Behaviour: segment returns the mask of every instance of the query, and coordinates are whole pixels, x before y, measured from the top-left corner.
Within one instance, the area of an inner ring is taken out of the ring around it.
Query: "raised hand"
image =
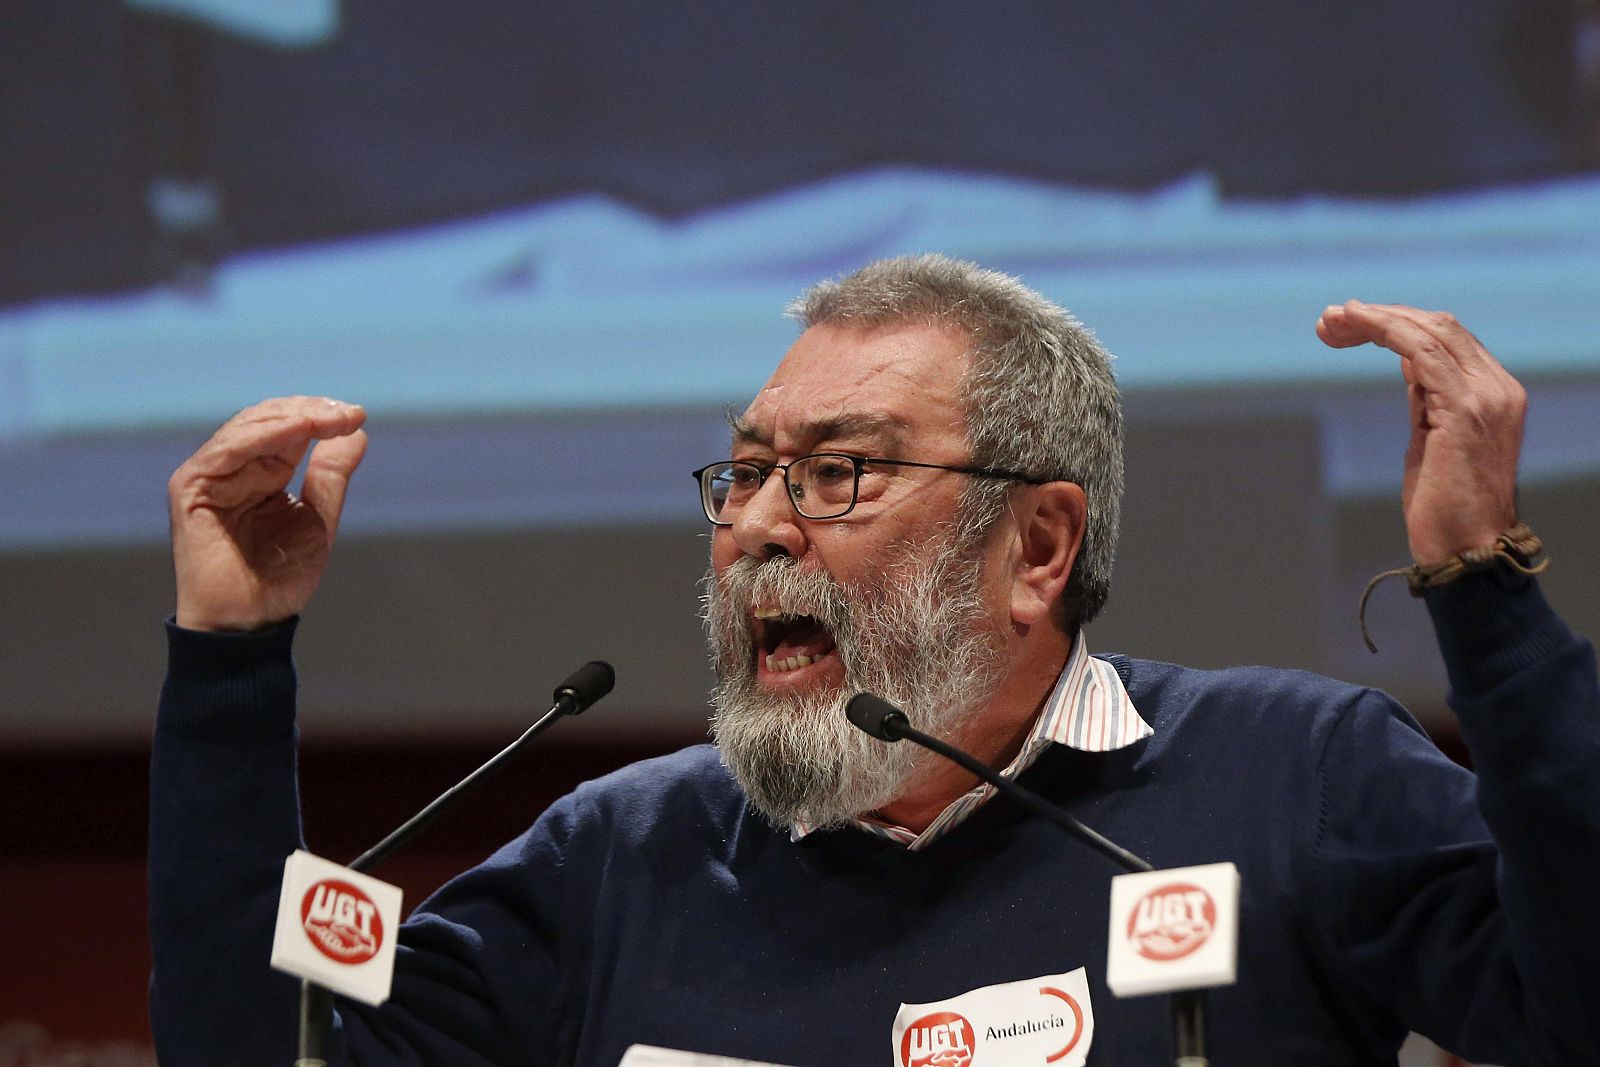
[[[300,613],[320,583],[335,537],[349,479],[365,453],[364,408],[326,398],[290,397],[264,401],[233,416],[169,480],[169,500],[177,592],[177,623],[187,629],[249,631]],[[315,441],[298,498],[289,492],[289,482],[311,442]]]
[[[1516,475],[1526,408],[1526,392],[1470,332],[1447,313],[1427,312],[1400,305],[1375,305],[1352,301],[1325,309],[1316,326],[1319,339],[1337,349],[1372,342],[1397,353],[1408,389],[1411,433],[1404,464],[1402,503],[1412,558],[1421,565],[1436,564],[1466,550],[1487,546],[1516,522]]]

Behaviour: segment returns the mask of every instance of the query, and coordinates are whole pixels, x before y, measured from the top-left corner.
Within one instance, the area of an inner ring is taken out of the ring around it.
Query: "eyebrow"
[[[899,420],[886,414],[874,412],[842,412],[836,415],[808,422],[802,425],[803,439],[820,442],[841,438],[865,438],[886,450],[893,451],[899,449],[905,439],[905,425]],[[772,433],[757,428],[740,414],[729,411],[726,417],[736,443],[754,444],[772,448],[774,444]]]

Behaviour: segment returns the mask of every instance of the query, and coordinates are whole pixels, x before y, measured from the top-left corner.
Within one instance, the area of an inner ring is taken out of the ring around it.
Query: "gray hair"
[[[1108,599],[1123,488],[1122,413],[1109,355],[1077,318],[1011,277],[938,254],[880,260],[840,279],[822,282],[803,293],[789,306],[789,314],[807,328],[824,323],[869,327],[905,322],[958,327],[973,342],[959,390],[973,463],[1078,483],[1086,493],[1088,514],[1084,541],[1061,599],[1062,620],[1069,633],[1093,619]],[[1011,484],[976,478],[964,494],[957,526],[987,532],[1000,517]]]

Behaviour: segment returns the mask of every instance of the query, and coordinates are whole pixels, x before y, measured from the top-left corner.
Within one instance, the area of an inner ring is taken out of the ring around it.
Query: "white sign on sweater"
[[[923,1004],[902,1004],[891,1032],[895,1067],[1032,1067],[1082,1067],[1093,1038],[1094,1022],[1085,969],[981,988],[943,1001]]]

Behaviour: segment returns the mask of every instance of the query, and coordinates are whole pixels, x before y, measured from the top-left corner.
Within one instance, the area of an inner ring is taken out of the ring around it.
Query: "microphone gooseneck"
[[[614,686],[615,674],[609,663],[596,660],[585,664],[566,678],[553,692],[552,707],[514,741],[348,865],[351,870],[364,873],[371,871],[391,853],[436,819],[463,795],[484,781],[503,766],[535,737],[561,717],[579,714],[609,693]],[[301,981],[299,1049],[295,1067],[324,1067],[326,1040],[332,1024],[332,1007],[329,992],[311,982]]]
[[[564,715],[577,715],[611,691],[615,678],[613,669],[605,661],[591,661],[574,672],[554,691],[552,708],[514,741],[350,864],[350,868],[359,872],[368,872],[394,850],[436,818],[463,794],[476,786],[502,767],[524,746]]]
[[[1011,780],[1004,778],[968,753],[914,728],[901,710],[874,694],[860,692],[846,704],[846,714],[852,723],[873,737],[892,743],[906,739],[956,763],[1034,813],[1058,825],[1105,855],[1126,871],[1143,872],[1155,869],[1147,861],[1118,845],[1064,811]]]
[[[1056,824],[1103,854],[1129,873],[1155,870],[1149,862],[1120,846],[1050,802],[1012,780],[1004,778],[970,754],[912,727],[906,715],[893,705],[872,693],[858,693],[846,704],[846,714],[851,723],[873,737],[891,743],[906,739],[959,765],[1037,815]],[[1205,997],[1203,988],[1173,992],[1170,1002],[1172,1039],[1177,1067],[1209,1067],[1205,1048]]]

